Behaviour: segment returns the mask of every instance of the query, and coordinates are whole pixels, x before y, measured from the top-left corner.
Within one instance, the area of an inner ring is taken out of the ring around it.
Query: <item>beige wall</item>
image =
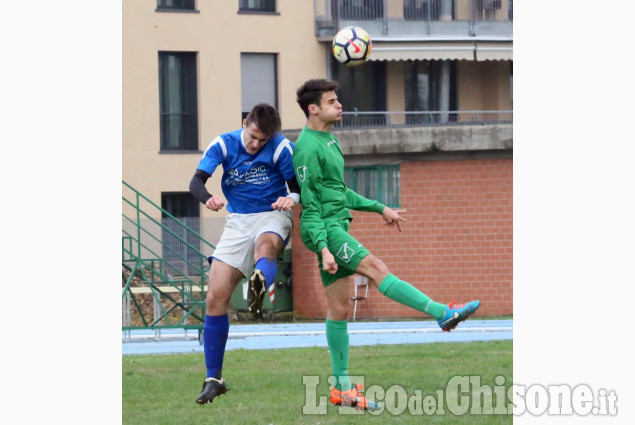
[[[387,85],[386,89],[387,93],[387,109],[390,111],[405,111],[405,99],[404,74],[403,61],[387,61]],[[405,124],[405,115],[397,115],[392,118],[391,123],[395,125]]]
[[[509,61],[484,61],[480,62],[468,61],[458,61],[457,77],[458,107],[459,110],[512,110],[512,104],[511,81],[510,79],[511,71]]]
[[[123,42],[122,51],[123,111],[122,178],[159,205],[161,192],[174,191],[187,191],[190,180],[201,156],[200,152],[189,154],[159,154],[159,111],[158,52],[164,50],[198,52],[199,147],[202,151],[214,137],[221,133],[239,128],[241,124],[241,85],[240,52],[278,53],[278,104],[284,128],[301,128],[304,124],[304,116],[295,101],[295,90],[306,79],[326,76],[326,57],[324,44],[319,44],[314,34],[313,1],[277,0],[278,15],[237,14],[238,1],[220,1],[198,0],[197,7],[200,13],[181,13],[155,12],[157,0],[124,0],[122,11]],[[210,192],[220,194],[220,176],[214,175],[207,185]],[[211,211],[202,209],[202,216],[219,216]]]

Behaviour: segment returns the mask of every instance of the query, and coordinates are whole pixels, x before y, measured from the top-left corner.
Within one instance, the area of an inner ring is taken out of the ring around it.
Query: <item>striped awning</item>
[[[371,54],[369,60],[383,61],[418,60],[443,60],[448,59],[452,60],[457,59],[474,60],[474,42],[464,42],[444,43],[420,41],[421,42],[373,42]]]
[[[476,60],[480,61],[489,60],[513,60],[512,50],[512,42],[450,41],[437,42],[427,41],[405,42],[395,42],[373,41],[372,51],[369,60],[376,61],[428,60]]]
[[[495,60],[506,60],[513,61],[513,46],[512,42],[498,43],[500,42],[492,42],[480,41],[476,43],[476,58],[478,61]]]

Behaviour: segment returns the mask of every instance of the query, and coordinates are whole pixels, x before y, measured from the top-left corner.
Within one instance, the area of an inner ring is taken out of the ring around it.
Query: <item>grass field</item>
[[[231,350],[226,355],[223,374],[231,390],[210,404],[199,406],[194,401],[200,391],[205,375],[203,354],[122,356],[122,423],[127,425],[226,424],[350,424],[364,423],[387,424],[512,424],[512,414],[470,414],[475,405],[483,403],[483,411],[488,413],[488,407],[507,400],[497,396],[512,385],[512,341],[485,342],[385,345],[351,347],[349,375],[361,377],[352,381],[357,384],[363,378],[368,393],[379,385],[385,392],[385,398],[381,390],[375,393],[384,408],[375,415],[368,412],[358,412],[351,408],[340,408],[319,400],[329,392],[328,376],[331,372],[328,352],[326,347],[271,350]],[[491,393],[470,399],[465,397],[474,387],[458,387],[461,394],[447,386],[452,376],[480,376],[481,393],[488,393],[483,389],[487,385],[495,395],[490,402]],[[444,390],[442,414],[431,399],[438,400],[437,390]],[[458,415],[454,402],[469,399],[461,405],[467,413]],[[303,405],[307,409],[320,414],[303,414]],[[327,404],[325,415],[317,407]],[[303,379],[308,383],[320,382],[312,385],[303,385]]]

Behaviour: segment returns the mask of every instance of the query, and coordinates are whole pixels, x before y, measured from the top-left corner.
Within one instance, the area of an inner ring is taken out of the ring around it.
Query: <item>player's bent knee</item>
[[[328,316],[331,320],[340,321],[344,321],[348,319],[348,310],[336,311],[330,310]]]
[[[214,305],[227,305],[230,301],[231,297],[231,293],[224,290],[218,290],[210,289],[207,294],[206,303]]]
[[[375,281],[381,282],[381,280],[390,273],[390,271],[383,261],[371,254],[362,260],[358,269],[358,272],[370,278]]]
[[[348,317],[349,307],[348,298],[345,303],[339,303],[335,305],[329,305],[329,316],[334,320],[346,320]]]
[[[226,314],[231,300],[231,295],[228,297],[221,294],[208,293],[208,295],[206,298],[206,314],[209,315],[216,316]]]
[[[256,241],[255,248],[256,251],[266,251],[264,250],[273,251],[278,250],[283,248],[284,244],[281,236],[276,233],[270,232],[265,232],[258,237]]]

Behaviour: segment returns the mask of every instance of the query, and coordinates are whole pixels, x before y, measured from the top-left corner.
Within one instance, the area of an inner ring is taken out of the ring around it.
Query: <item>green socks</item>
[[[336,378],[336,382],[335,386],[342,391],[348,391],[352,386],[348,375],[349,355],[349,336],[347,328],[348,320],[340,321],[326,319],[326,336],[329,349],[333,374]],[[423,293],[408,283],[401,280],[392,274],[389,274],[381,283],[378,288],[381,293],[393,300],[417,310],[428,314],[437,319],[443,318],[446,309],[446,305],[435,302]]]
[[[446,305],[438,303],[433,301],[426,295],[408,283],[401,280],[392,274],[389,274],[381,283],[378,287],[379,291],[386,296],[391,299],[412,308],[430,315],[437,319],[442,319],[445,313]]]
[[[348,391],[351,387],[351,383],[348,375],[349,353],[349,335],[347,329],[347,321],[337,321],[326,319],[326,336],[330,354],[333,373],[336,379],[336,387],[342,391]]]

